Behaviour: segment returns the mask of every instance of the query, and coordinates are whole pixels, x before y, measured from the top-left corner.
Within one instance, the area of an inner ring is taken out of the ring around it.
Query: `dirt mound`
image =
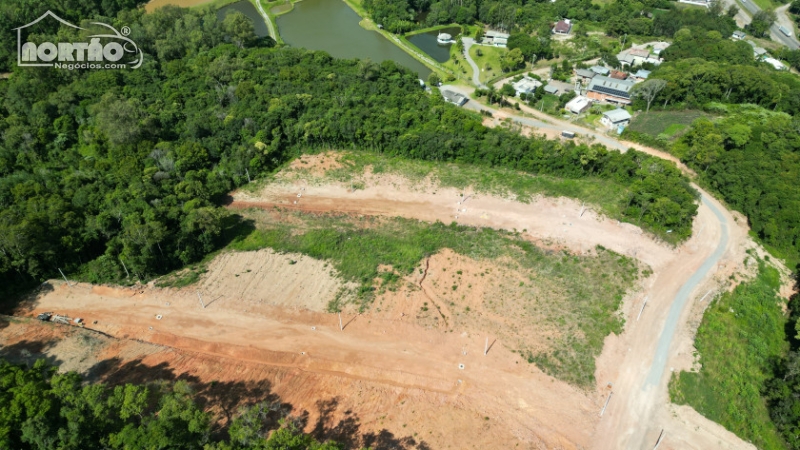
[[[226,252],[213,259],[199,281],[191,288],[201,293],[204,302],[208,306],[216,302],[225,302],[227,307],[236,308],[257,305],[267,305],[300,308],[322,312],[335,297],[347,287],[336,275],[335,271],[324,262],[298,254],[279,254],[270,249],[248,252]]]

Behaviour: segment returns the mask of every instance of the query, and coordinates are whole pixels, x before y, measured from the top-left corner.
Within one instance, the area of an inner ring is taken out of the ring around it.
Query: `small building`
[[[600,75],[605,76],[609,74],[609,69],[605,67],[596,65],[591,67],[590,70],[596,74],[596,75]]]
[[[640,69],[629,77],[635,80],[639,81],[643,81],[647,79],[651,73],[651,71]]]
[[[462,106],[467,103],[469,99],[463,95],[449,90],[442,90],[441,92],[445,100],[450,103],[454,104],[458,106]]]
[[[440,44],[445,44],[456,43],[453,39],[452,35],[451,35],[447,33],[439,33],[437,37],[437,42]]]
[[[787,69],[785,65],[778,60],[770,57],[767,57],[763,59],[763,61],[771,65],[777,70],[785,70]]]
[[[557,34],[566,35],[570,34],[572,26],[571,20],[567,19],[563,19],[557,22],[556,22],[553,28],[553,33]]]
[[[619,80],[604,76],[596,75],[591,81],[587,89],[586,97],[599,101],[606,101],[621,104],[631,104],[631,96],[630,91],[634,84],[632,80]]]
[[[754,57],[758,59],[761,58],[766,57],[768,53],[766,49],[759,47],[754,47],[753,52],[754,50]]]
[[[731,39],[736,40],[741,40],[745,38],[746,37],[746,33],[745,32],[736,30],[738,31],[734,31],[731,37]]]
[[[556,95],[558,95],[559,90],[558,87],[557,87],[550,84],[544,86],[544,91],[549,94]]]
[[[515,89],[517,97],[518,96],[523,93],[526,94],[532,94],[538,87],[542,86],[542,82],[533,78],[526,76],[525,75],[522,79],[516,82],[512,83],[512,87]]]
[[[601,119],[601,123],[608,127],[610,129],[627,126],[630,123],[631,115],[629,112],[621,108],[620,108],[603,113]]]
[[[506,47],[510,34],[490,30],[485,32],[483,40],[483,44],[499,47]]]
[[[596,74],[596,73],[591,70],[587,69],[576,69],[575,74],[578,80],[585,83],[592,79]]]
[[[565,105],[565,109],[570,112],[574,114],[578,114],[582,113],[586,111],[591,107],[592,103],[591,99],[584,96],[579,95],[572,99]]]
[[[616,70],[612,70],[610,73],[610,77],[615,79],[624,80],[628,78],[628,74],[625,72]]]

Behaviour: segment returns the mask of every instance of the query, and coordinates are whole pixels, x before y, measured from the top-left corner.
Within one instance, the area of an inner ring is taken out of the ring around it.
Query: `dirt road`
[[[649,292],[646,310],[636,324],[629,323],[620,339],[610,337],[598,362],[598,389],[605,381],[613,385],[614,395],[593,439],[593,449],[639,449],[654,446],[660,431],[666,427],[671,428],[661,448],[754,448],[728,431],[686,407],[680,408],[669,402],[667,387],[672,370],[689,369],[692,359],[683,358],[683,366],[678,368],[670,366],[680,360],[677,348],[692,348],[694,330],[687,326],[687,318],[692,314],[702,314],[702,307],[693,301],[703,294],[703,289],[714,288],[721,283],[719,275],[722,266],[741,265],[744,246],[757,247],[748,238],[744,218],[733,222],[731,213],[712,197],[695,186],[702,194],[702,201],[695,221],[693,238],[678,249],[679,255],[659,272]],[[545,115],[521,104],[521,110],[541,120],[520,116],[506,110],[496,110],[471,100],[464,106],[476,110],[489,110],[498,118],[507,118],[534,129],[540,128],[569,130],[592,138],[608,147],[624,151],[631,148],[674,162],[687,174],[694,173],[674,157],[662,151],[627,142]],[[469,88],[460,88],[462,94],[469,96],[473,90]],[[604,359],[608,354],[616,354],[618,358]]]

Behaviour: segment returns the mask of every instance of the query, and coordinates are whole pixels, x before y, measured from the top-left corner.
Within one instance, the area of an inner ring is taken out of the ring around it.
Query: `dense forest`
[[[632,189],[623,214],[669,240],[688,237],[696,206],[696,194],[674,165],[634,151],[624,154],[601,147],[525,138],[509,131],[482,127],[480,117],[445,103],[440,95],[430,95],[421,90],[415,74],[390,62],[335,60],[325,53],[286,48],[265,48],[258,41],[244,38],[239,25],[218,21],[213,13],[169,7],[148,15],[139,10],[118,15],[133,29],[131,35],[146,53],[145,64],[138,70],[73,72],[19,67],[10,79],[0,83],[0,287],[19,286],[57,275],[60,268],[94,282],[121,280],[129,275],[143,280],[199,259],[219,246],[223,228],[234,225],[226,210],[217,206],[229,190],[270,172],[300,152],[336,148],[350,148],[421,159],[503,167],[570,178],[591,177],[610,178]]]
[[[337,450],[343,447],[334,442],[321,443],[297,429],[281,407],[267,401],[241,408],[229,425],[226,436],[214,438],[213,417],[199,407],[197,395],[189,384],[182,380],[174,383],[156,382],[145,385],[128,384],[113,386],[97,383],[87,383],[75,372],[57,373],[57,368],[39,360],[31,367],[11,364],[0,358],[0,444],[0,448],[24,450],[149,449],[224,450]]]
[[[493,28],[510,32],[516,29],[521,29],[528,33],[543,27],[549,35],[549,29],[554,19],[562,17],[578,21],[586,21],[596,23],[607,23],[610,28],[624,32],[630,27],[651,27],[653,20],[642,16],[646,12],[657,8],[666,9],[670,7],[671,2],[664,0],[647,0],[640,2],[626,0],[600,4],[586,0],[561,0],[557,2],[478,0],[468,0],[456,2],[421,0],[364,0],[363,5],[373,20],[383,25],[387,30],[397,33],[408,31],[420,27],[454,23],[464,24],[483,23]]]

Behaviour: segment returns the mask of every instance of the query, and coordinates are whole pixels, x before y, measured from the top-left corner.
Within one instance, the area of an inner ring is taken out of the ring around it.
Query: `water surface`
[[[422,79],[426,79],[431,70],[375,31],[367,31],[359,25],[361,18],[341,0],[304,0],[295,4],[292,11],[277,18],[278,31],[285,42],[291,46],[305,48],[311,50],[322,50],[337,58],[354,59],[369,59],[375,62],[391,60],[416,72]]]
[[[416,34],[406,38],[410,42],[435,60],[440,63],[446,62],[450,57],[450,48],[452,44],[439,44],[436,39],[440,33],[446,33],[451,35],[454,41],[461,32],[460,26],[448,28]]]

